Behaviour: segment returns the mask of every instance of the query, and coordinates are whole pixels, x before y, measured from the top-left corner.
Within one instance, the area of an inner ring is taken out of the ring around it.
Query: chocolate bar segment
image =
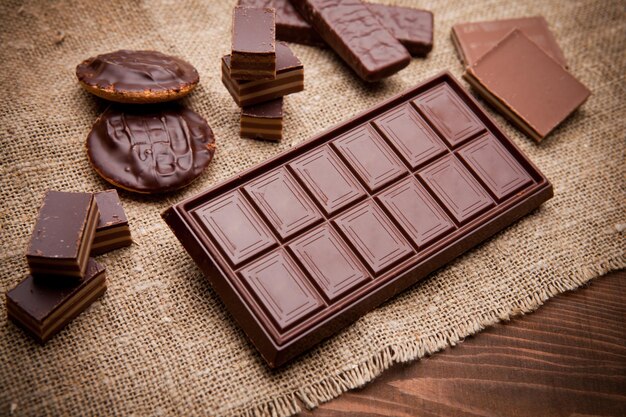
[[[452,39],[458,54],[464,64],[469,67],[497,44],[514,29],[519,30],[565,68],[567,68],[567,63],[562,51],[543,16],[534,16],[519,18],[454,24],[452,28]]]
[[[370,3],[365,3],[383,27],[388,30],[413,56],[425,56],[432,50],[433,42],[433,16],[431,12],[413,8]],[[326,43],[311,26],[295,9],[289,0],[239,0],[238,4],[242,6],[255,7],[274,7],[276,11],[276,39],[284,41],[321,47],[327,47]]]
[[[276,72],[275,31],[275,10],[271,8],[259,8],[235,7],[233,14],[232,43],[230,74],[231,78],[241,80],[248,80],[271,79],[275,78]]]
[[[51,284],[52,280],[45,277],[29,275],[14,288],[6,292],[6,301],[8,318],[24,329],[38,341],[43,344],[90,305],[106,291],[105,268],[97,263],[94,259],[90,257],[84,280]]]
[[[378,81],[399,71],[408,65],[410,61],[410,56],[406,49],[385,29],[362,1],[358,0],[292,0],[293,5],[329,45],[363,80],[371,82]]]
[[[45,277],[60,276],[82,278],[85,274],[99,216],[98,207],[92,194],[54,191],[48,191],[45,196],[34,227],[26,256],[30,270],[33,275],[41,275]]]
[[[283,117],[283,97],[270,101],[254,105],[243,107],[240,122],[240,133],[241,137],[278,141],[282,139]]]
[[[359,318],[363,314],[527,214],[552,196],[551,184],[494,123],[451,75],[445,72],[229,180],[173,206],[163,213],[164,219],[211,282],[216,292],[271,367],[279,366]],[[438,111],[422,112],[419,107],[444,92],[434,105]]]
[[[230,93],[236,103],[241,107],[245,107],[279,98],[289,94],[304,90],[304,69],[302,64],[287,45],[281,41],[276,44],[276,55],[277,59],[276,78],[271,80],[241,81],[233,79],[230,75],[231,58],[229,55],[222,57],[222,82]]]
[[[100,192],[94,194],[100,215],[95,234],[91,250],[91,256],[105,253],[115,249],[131,245],[132,241],[131,234],[127,218],[116,190],[112,189]]]
[[[482,96],[499,110],[523,131],[538,142],[544,138],[585,102],[591,93],[587,88],[556,61],[518,30],[514,30],[497,45],[466,70],[464,77]]]
[[[366,3],[367,7],[374,15],[384,28],[406,48],[411,55],[421,57],[425,56],[432,50],[433,44],[433,37],[434,23],[433,14],[429,11],[406,7],[370,3]]]

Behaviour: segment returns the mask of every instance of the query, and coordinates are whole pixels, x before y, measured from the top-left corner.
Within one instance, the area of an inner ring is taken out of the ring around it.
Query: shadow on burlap
[[[491,324],[533,310],[554,294],[575,288],[608,271],[626,266],[624,230],[626,99],[625,8],[623,2],[491,1],[457,2],[407,0],[399,3],[420,6],[435,12],[435,48],[426,60],[415,58],[407,69],[377,86],[364,86],[331,52],[303,46],[292,47],[305,64],[306,92],[287,97],[285,138],[279,145],[239,139],[238,110],[220,81],[220,56],[229,52],[231,1],[137,2],[3,2],[0,6],[0,82],[4,98],[0,115],[1,175],[0,222],[2,233],[0,284],[3,293],[18,283],[27,272],[24,252],[44,190],[97,191],[108,187],[89,167],[84,146],[86,135],[105,103],[80,90],[74,77],[75,65],[89,56],[121,48],[154,49],[184,57],[199,69],[202,84],[186,103],[207,119],[215,132],[219,149],[209,169],[187,189],[169,196],[139,197],[121,192],[136,244],[97,258],[107,267],[108,293],[42,348],[6,320],[5,302],[0,303],[0,415],[175,415],[292,414],[304,405],[312,407],[372,379],[394,363],[413,360],[456,343]],[[279,371],[270,371],[233,321],[207,282],[160,218],[161,210],[270,156],[447,68],[458,77],[463,73],[448,34],[454,22],[531,15],[545,15],[564,51],[573,73],[594,92],[588,103],[541,145],[536,145],[495,114],[498,123],[554,183],[555,197],[512,227],[369,314],[344,331]]]

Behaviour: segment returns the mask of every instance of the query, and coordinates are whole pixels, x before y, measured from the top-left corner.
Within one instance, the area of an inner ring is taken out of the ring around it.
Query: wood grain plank
[[[380,378],[361,389],[346,393],[339,398],[322,405],[317,410],[301,412],[301,416],[326,417],[361,416],[529,416],[626,416],[626,271],[619,271],[597,279],[584,289],[560,295],[549,301],[536,312],[486,330],[455,347],[412,364],[398,365],[384,373]]]

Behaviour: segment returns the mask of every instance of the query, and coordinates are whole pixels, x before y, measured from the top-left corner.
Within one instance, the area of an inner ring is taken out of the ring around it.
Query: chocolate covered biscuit
[[[157,51],[131,50],[120,50],[104,54],[89,58],[77,66],[76,72],[80,85],[91,93],[107,100],[124,103],[153,103],[169,101],[178,99],[188,94],[195,88],[199,81],[199,75],[195,68],[187,62],[179,58],[163,54]]]

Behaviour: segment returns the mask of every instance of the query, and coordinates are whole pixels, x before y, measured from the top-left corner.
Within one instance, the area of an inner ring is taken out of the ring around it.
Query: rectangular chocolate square
[[[279,366],[355,320],[368,311],[504,228],[537,207],[552,196],[552,186],[449,73],[443,73],[346,121],[271,159],[166,210],[163,217],[206,276],[229,310],[271,367]],[[410,137],[420,138],[425,126],[438,135],[435,125],[449,122],[448,117],[406,117],[407,108],[417,112],[412,103],[443,90],[447,97],[436,105],[439,111],[464,116],[460,143],[439,141],[441,148],[413,173],[408,169],[409,153],[399,145],[390,146],[399,131],[403,141]],[[401,113],[409,127],[393,125],[391,129],[377,129],[386,116]],[[267,179],[289,179],[276,189],[264,189]],[[530,182],[522,180],[510,192],[507,183],[513,176],[530,178]],[[495,153],[499,161],[486,164],[482,152]],[[487,176],[496,176],[501,168],[504,180],[489,185]],[[487,132],[497,143],[481,151]],[[352,155],[350,144],[354,137],[360,138]],[[502,198],[491,198],[492,186],[495,193],[502,191]],[[381,166],[389,168],[393,175],[385,175]],[[284,229],[282,225],[297,224],[294,229]],[[414,136],[410,129],[420,130]]]
[[[519,18],[463,23],[455,24],[452,28],[452,39],[455,47],[464,65],[469,66],[473,64],[496,45],[514,29],[518,29],[562,66],[567,68],[567,62],[543,15]]]
[[[276,42],[276,77],[271,80],[241,81],[231,78],[230,74],[231,56],[227,55],[222,58],[222,81],[236,103],[241,107],[249,106],[261,103],[282,97],[289,94],[304,90],[304,72],[303,65],[286,44],[282,42]]]
[[[292,162],[289,166],[322,208],[327,215],[331,215],[355,201],[365,196],[366,192],[355,177],[330,147],[324,146]]]
[[[36,221],[26,255],[30,270],[33,275],[40,275],[48,277],[59,276],[82,278],[86,270],[99,216],[98,208],[93,195],[89,193],[81,193],[48,191],[45,196]]]
[[[374,15],[361,0],[292,0],[292,4],[335,52],[365,81],[371,82],[378,81],[399,71],[410,63],[410,56],[407,50],[381,24]]]
[[[79,281],[52,282],[55,281],[45,277],[29,275],[14,288],[6,292],[6,301],[8,318],[23,328],[42,344],[47,341],[103,294],[106,289],[105,268],[97,263],[93,258],[89,258],[85,278]]]
[[[283,117],[283,97],[270,101],[254,105],[243,107],[240,122],[240,133],[241,137],[256,139],[261,139],[273,141],[278,141],[282,139]]]
[[[493,201],[485,190],[464,166],[454,156],[449,155],[419,172],[419,176],[425,183],[442,204],[458,223],[463,223],[474,217],[493,205]]]
[[[398,157],[380,137],[371,125],[364,125],[340,137],[331,143],[332,145],[354,170],[365,186],[370,192],[381,188],[406,173],[406,168]]]
[[[279,168],[242,187],[279,236],[284,239],[321,220],[322,216],[306,193],[300,187],[288,171],[284,168]]]
[[[591,93],[586,87],[538,46],[530,40],[520,30],[514,30],[492,49],[484,55],[466,70],[464,77],[488,102],[494,106],[523,131],[538,142],[548,135],[572,113],[585,102]]]
[[[231,58],[230,75],[232,79],[242,80],[275,79],[276,73],[275,30],[275,9],[269,8],[234,7],[233,16]]]
[[[99,213],[99,220],[96,229],[91,251],[92,256],[105,253],[115,249],[131,245],[132,239],[127,218],[116,190],[112,189],[100,192],[94,194]]]

